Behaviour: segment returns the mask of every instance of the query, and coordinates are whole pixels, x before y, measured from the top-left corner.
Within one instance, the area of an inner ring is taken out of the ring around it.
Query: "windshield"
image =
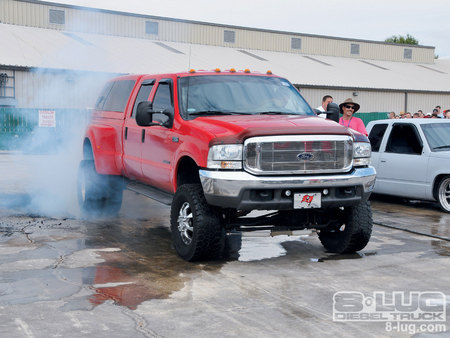
[[[421,127],[424,133],[430,147],[432,151],[450,151],[450,123],[431,123],[429,124],[422,124]]]
[[[179,82],[180,98],[180,110],[183,117],[187,119],[202,115],[239,114],[281,114],[314,115],[310,107],[296,89],[287,80],[275,77],[264,76],[228,75],[207,75],[203,76],[193,76],[180,78]]]

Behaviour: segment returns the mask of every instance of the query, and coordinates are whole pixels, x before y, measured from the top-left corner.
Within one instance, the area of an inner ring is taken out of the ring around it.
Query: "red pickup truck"
[[[218,69],[214,71],[193,71],[170,74],[146,75],[131,75],[116,78],[107,83],[98,100],[84,138],[83,155],[78,177],[78,196],[81,209],[86,213],[115,214],[121,207],[123,189],[130,189],[172,206],[170,223],[174,248],[180,257],[188,261],[216,258],[222,255],[226,235],[232,231],[248,231],[264,229],[289,231],[301,229],[317,229],[320,241],[328,251],[340,253],[360,251],[368,244],[372,228],[372,216],[368,198],[375,182],[375,169],[369,165],[371,152],[370,143],[366,137],[329,120],[318,118],[294,86],[286,79],[267,73]],[[249,213],[254,210],[270,210],[265,212]]]

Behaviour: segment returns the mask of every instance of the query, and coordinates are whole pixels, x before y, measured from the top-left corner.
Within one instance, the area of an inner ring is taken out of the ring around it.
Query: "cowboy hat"
[[[354,112],[357,112],[359,110],[360,106],[359,104],[355,102],[350,98],[349,98],[344,101],[344,102],[339,105],[341,115],[343,112],[343,106],[347,104],[353,104],[355,107]]]

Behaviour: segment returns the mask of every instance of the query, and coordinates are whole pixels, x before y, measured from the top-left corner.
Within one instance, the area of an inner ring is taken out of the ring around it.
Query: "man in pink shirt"
[[[357,131],[367,136],[368,134],[364,125],[363,120],[352,115],[359,110],[360,106],[359,104],[355,102],[350,98],[349,98],[339,105],[341,115],[343,116],[339,120],[339,124]]]

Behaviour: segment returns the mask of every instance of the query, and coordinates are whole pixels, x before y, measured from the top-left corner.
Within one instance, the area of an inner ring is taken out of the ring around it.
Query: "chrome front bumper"
[[[292,198],[282,193],[287,190],[294,192],[305,192],[329,190],[329,195],[323,198],[323,207],[329,207],[341,205],[356,205],[360,200],[368,198],[374,186],[376,175],[374,167],[366,168],[356,168],[352,172],[344,174],[328,175],[270,176],[256,176],[243,171],[222,171],[200,170],[199,174],[207,202],[212,205],[246,210],[251,209],[258,209],[267,210],[272,208],[277,209],[292,209]],[[261,200],[253,198],[252,191],[270,191],[274,198],[269,200]],[[347,196],[339,192],[340,188],[348,190],[354,189],[354,193]]]

